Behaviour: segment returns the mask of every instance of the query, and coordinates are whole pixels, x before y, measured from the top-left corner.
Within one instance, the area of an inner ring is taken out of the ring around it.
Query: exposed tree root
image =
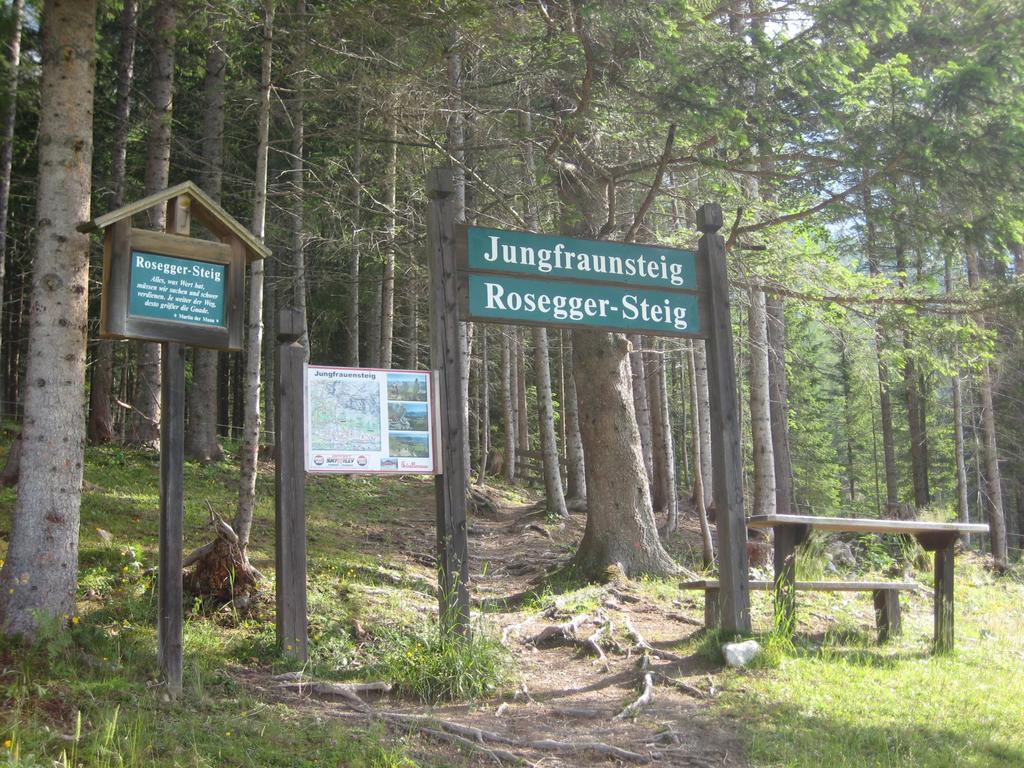
[[[679,662],[685,658],[671,652],[658,649],[651,645],[640,633],[632,623],[628,615],[624,619],[625,627],[628,633],[634,640],[637,648],[644,650],[652,656],[663,660]]]
[[[580,643],[575,633],[577,629],[590,619],[589,615],[583,614],[575,617],[564,623],[545,626],[541,631],[525,640],[524,644],[537,646],[555,641],[562,641],[574,644]]]
[[[640,696],[633,702],[628,705],[620,712],[611,719],[616,721],[623,720],[631,716],[644,707],[650,704],[653,700],[654,685],[652,672],[648,672],[644,675],[643,682],[643,690]]]

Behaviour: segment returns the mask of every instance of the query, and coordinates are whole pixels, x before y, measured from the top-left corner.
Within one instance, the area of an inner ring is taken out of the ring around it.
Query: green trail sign
[[[559,236],[465,226],[464,236],[456,238],[456,257],[459,270],[460,307],[465,318],[488,322],[509,322],[567,328],[584,327],[624,332],[704,337],[701,302],[705,291],[695,252],[661,246],[585,240]]]
[[[131,254],[128,312],[134,316],[216,327],[225,327],[225,294],[227,265],[173,257],[134,250]]]
[[[504,274],[468,273],[467,278],[468,315],[475,319],[554,326],[583,326],[662,335],[701,335],[701,327],[697,298],[695,294],[590,283],[512,277]]]

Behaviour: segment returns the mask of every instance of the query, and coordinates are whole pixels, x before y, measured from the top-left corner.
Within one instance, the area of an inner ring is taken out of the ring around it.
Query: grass
[[[801,595],[801,612],[829,615],[832,627],[823,632],[800,626],[792,644],[770,632],[760,636],[767,653],[752,670],[725,674],[721,712],[746,732],[749,746],[748,757],[752,766],[861,768],[865,766],[944,768],[952,766],[1016,767],[1024,765],[1024,713],[1017,684],[1024,655],[1024,586],[1010,579],[993,580],[976,557],[958,559],[957,646],[954,653],[937,657],[930,654],[931,610],[929,595],[912,596],[911,611],[904,611],[904,634],[897,642],[876,646],[864,605]],[[701,646],[705,654],[713,655],[717,646],[712,639]]]

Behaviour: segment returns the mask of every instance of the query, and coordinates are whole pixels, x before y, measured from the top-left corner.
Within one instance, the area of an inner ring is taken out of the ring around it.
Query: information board
[[[129,284],[129,314],[134,316],[217,327],[225,327],[225,293],[227,265],[180,258],[132,250]]]
[[[313,473],[377,473],[436,474],[433,389],[430,372],[355,368],[344,368],[308,365],[305,374],[306,471]]]

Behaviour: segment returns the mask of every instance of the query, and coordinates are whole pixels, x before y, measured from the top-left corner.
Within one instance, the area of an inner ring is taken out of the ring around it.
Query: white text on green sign
[[[132,251],[129,287],[129,315],[205,326],[224,327],[224,306],[226,271],[226,265],[136,251]]]
[[[657,287],[672,290],[698,290],[694,252],[652,245],[640,245],[606,241],[591,241],[551,235],[473,227],[467,227],[467,268],[472,271],[480,270],[517,273],[552,278],[581,280]]]
[[[512,322],[518,321],[549,326],[587,326],[612,330],[672,335],[701,335],[698,298],[695,294],[599,284],[514,277],[496,274],[470,273],[467,277],[469,318],[473,319]]]

